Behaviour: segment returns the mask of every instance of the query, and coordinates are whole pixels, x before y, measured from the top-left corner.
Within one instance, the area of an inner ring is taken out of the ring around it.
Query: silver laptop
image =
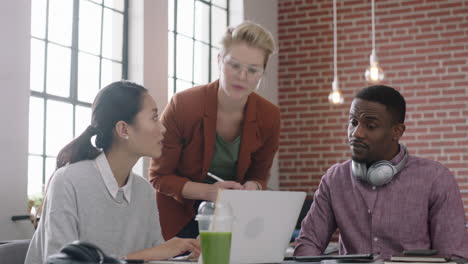
[[[231,205],[235,219],[233,226],[230,263],[234,264],[243,263],[279,263],[283,261],[286,249],[288,246],[300,212],[306,195],[306,192],[268,191],[252,191],[230,190],[224,190],[220,192],[218,200]]]

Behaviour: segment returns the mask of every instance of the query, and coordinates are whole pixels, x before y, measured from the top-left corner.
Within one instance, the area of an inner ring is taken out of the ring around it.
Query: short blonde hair
[[[234,44],[242,43],[243,42],[252,47],[258,48],[264,51],[265,59],[264,63],[264,67],[266,67],[269,58],[274,51],[275,53],[275,45],[273,37],[271,33],[266,29],[262,26],[258,24],[251,21],[245,21],[233,28],[229,27],[222,38],[221,42],[222,48],[221,53],[223,57],[226,54],[232,46]]]

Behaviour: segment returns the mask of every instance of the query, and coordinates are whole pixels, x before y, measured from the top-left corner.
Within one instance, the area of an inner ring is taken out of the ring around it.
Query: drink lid
[[[195,218],[195,220],[199,221],[208,220],[213,220],[214,217],[219,220],[231,219],[233,216],[232,210],[230,206],[228,204],[209,202],[204,201],[200,205],[198,209],[198,213]]]

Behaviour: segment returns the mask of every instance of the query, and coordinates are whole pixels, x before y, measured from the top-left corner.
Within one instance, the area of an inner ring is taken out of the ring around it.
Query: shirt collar
[[[405,149],[406,147],[401,144],[399,144],[399,150],[398,154],[393,157],[390,161],[391,163],[395,165],[399,163],[401,161],[402,161],[405,155]]]
[[[118,201],[120,198],[118,193],[123,191],[123,198],[129,203],[131,200],[131,192],[133,181],[133,173],[131,172],[128,179],[126,184],[123,187],[119,188],[116,180],[113,174],[107,159],[103,151],[95,160],[95,162],[99,172],[101,175],[107,189],[113,198]]]

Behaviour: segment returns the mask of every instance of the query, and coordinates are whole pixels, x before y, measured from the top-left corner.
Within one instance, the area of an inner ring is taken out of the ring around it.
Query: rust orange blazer
[[[163,236],[166,240],[175,236],[195,215],[193,207],[194,201],[182,197],[182,188],[187,181],[204,182],[208,171],[214,150],[216,135],[217,105],[217,97],[219,82],[215,82],[209,84],[192,88],[175,94],[161,116],[162,124],[168,129],[164,135],[162,156],[152,161],[150,168],[150,180],[157,192],[157,202]],[[265,189],[274,156],[279,144],[280,118],[279,108],[256,93],[252,93],[248,98],[245,110],[242,130],[236,177],[238,182],[243,183],[249,180],[258,181]]]

